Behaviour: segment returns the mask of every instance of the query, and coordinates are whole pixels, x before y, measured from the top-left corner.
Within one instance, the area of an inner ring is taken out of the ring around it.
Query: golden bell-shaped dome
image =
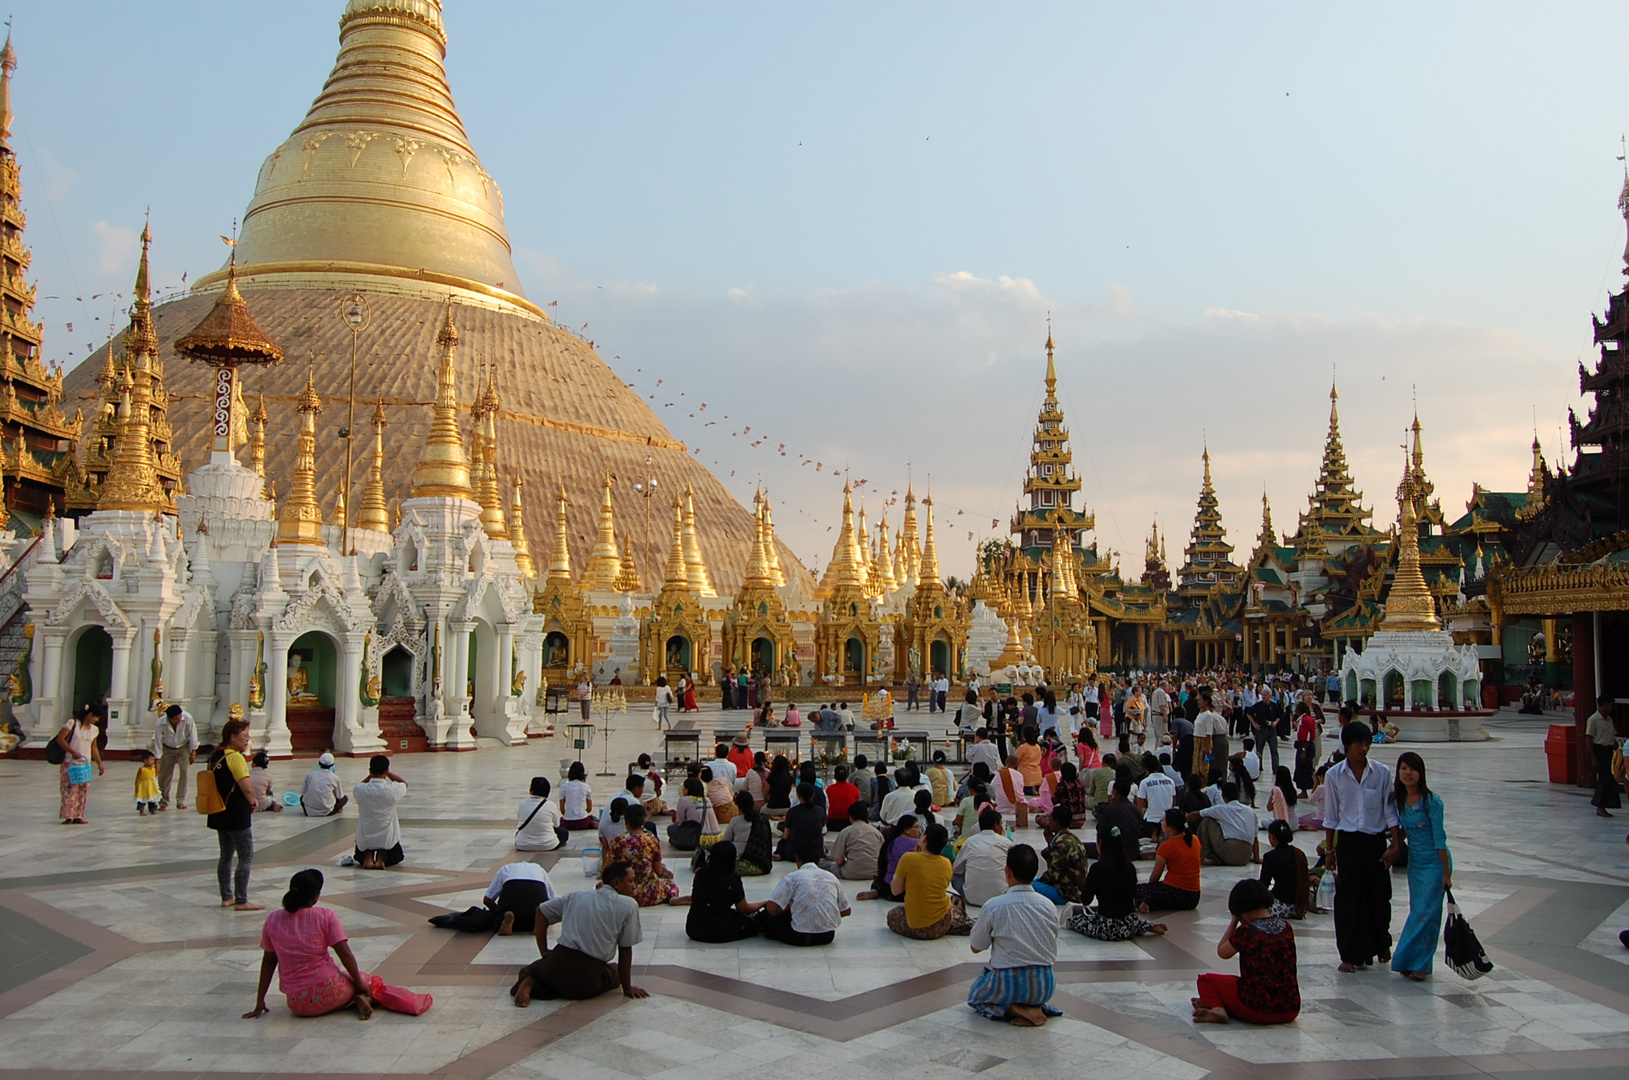
[[[237,247],[238,275],[256,287],[326,285],[335,279],[395,279],[397,287],[445,297],[450,286],[541,315],[524,297],[512,262],[500,191],[472,148],[453,101],[444,66],[446,43],[439,0],[349,0],[340,21],[340,50],[330,76],[301,124],[262,164]],[[197,283],[204,290],[220,282],[220,271]]]

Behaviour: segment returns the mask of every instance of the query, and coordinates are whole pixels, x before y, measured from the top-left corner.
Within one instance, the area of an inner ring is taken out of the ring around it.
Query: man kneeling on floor
[[[1055,991],[1054,967],[1059,923],[1055,905],[1031,887],[1039,867],[1039,856],[1029,844],[1015,844],[1008,850],[1005,874],[1009,891],[986,902],[971,933],[971,947],[974,954],[991,948],[990,961],[969,989],[968,1005],[990,1019],[1006,1021],[1021,1027],[1038,1027],[1061,1012],[1047,1004]]]
[[[527,1007],[533,997],[580,999],[594,998],[620,984],[625,997],[645,998],[649,992],[632,984],[632,948],[643,940],[638,906],[632,895],[636,882],[629,863],[617,860],[604,869],[596,889],[560,894],[538,906],[534,920],[534,934],[541,958],[521,970],[511,992],[516,1007]],[[562,925],[558,941],[551,950],[546,936],[551,922]]]

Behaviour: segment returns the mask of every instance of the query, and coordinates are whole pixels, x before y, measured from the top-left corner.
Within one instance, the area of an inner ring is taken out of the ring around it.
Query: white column
[[[61,703],[67,700],[71,693],[71,687],[62,670],[63,633],[37,628],[35,640],[36,653],[34,677],[35,695],[33,704],[36,721],[30,732],[31,737],[40,740],[51,737],[66,719],[61,710]]]
[[[288,650],[292,642],[268,633],[265,645],[267,651],[265,727],[263,732],[250,731],[254,743],[274,757],[285,758],[292,756],[292,742],[286,719],[288,660]]]
[[[445,749],[470,750],[477,748],[470,731],[472,720],[468,710],[471,699],[467,691],[469,659],[469,638],[474,625],[466,621],[449,621],[447,638],[445,639],[443,684],[447,703],[446,727],[443,745]]]
[[[114,746],[113,739],[122,737],[118,733],[132,722],[132,712],[139,707],[131,685],[131,647],[138,631],[132,630],[113,637],[110,687],[108,704],[110,721],[109,725],[110,747]],[[69,707],[77,708],[78,702]]]

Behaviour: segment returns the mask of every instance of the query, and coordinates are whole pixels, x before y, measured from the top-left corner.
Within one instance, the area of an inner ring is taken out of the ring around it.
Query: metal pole
[[[347,423],[340,433],[346,444],[346,458],[344,476],[344,500],[345,512],[342,521],[341,556],[351,554],[349,539],[349,524],[352,514],[352,483],[354,456],[354,420],[358,335],[369,324],[369,312],[366,298],[360,293],[353,293],[340,298],[340,314],[350,330],[352,339]]]

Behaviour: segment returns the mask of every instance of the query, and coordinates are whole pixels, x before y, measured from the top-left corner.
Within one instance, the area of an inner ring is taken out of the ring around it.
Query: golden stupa
[[[392,420],[384,432],[384,494],[391,503],[408,496],[436,400],[438,344],[450,299],[458,336],[457,385],[460,432],[469,430],[469,409],[479,398],[478,363],[495,363],[504,392],[495,425],[500,467],[541,491],[568,491],[568,535],[577,565],[587,566],[595,540],[604,476],[656,476],[663,492],[693,492],[700,553],[721,595],[734,595],[755,533],[755,521],[584,341],[554,324],[524,293],[512,262],[500,188],[480,163],[456,110],[443,64],[447,43],[439,0],[349,0],[340,19],[340,50],[332,72],[304,119],[260,167],[236,249],[236,282],[260,326],[290,357],[314,364],[314,386],[325,401],[342,404],[348,389],[352,336],[338,309],[342,295],[360,290],[368,299],[371,321],[358,338],[358,402],[384,404]],[[188,296],[153,308],[177,451],[188,470],[207,459],[211,402],[206,367],[182,362],[173,345],[209,312],[228,277],[224,268],[199,280]],[[290,476],[295,458],[303,364],[242,373],[246,394],[264,395],[268,413],[266,475]],[[343,407],[321,418],[315,440],[318,501],[332,504],[344,474]],[[96,411],[100,349],[67,376],[63,409]],[[642,579],[662,581],[660,535],[636,545]],[[532,500],[525,525],[531,535],[553,535],[550,501]],[[361,506],[371,440],[360,439],[349,506]],[[634,496],[614,508],[622,521],[643,521],[646,508]],[[814,582],[782,545],[783,565],[796,568],[810,590]]]

